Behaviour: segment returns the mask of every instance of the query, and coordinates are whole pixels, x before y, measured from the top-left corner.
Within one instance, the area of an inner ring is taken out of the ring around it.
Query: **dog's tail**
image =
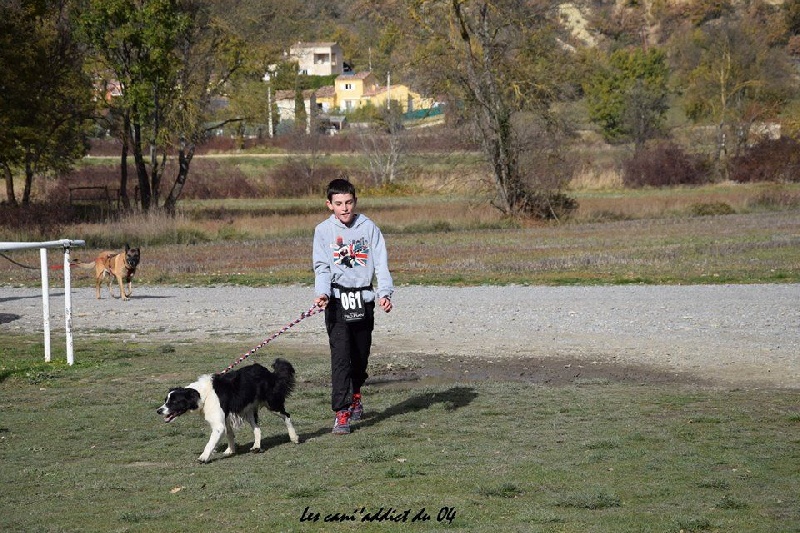
[[[86,263],[81,262],[76,259],[70,261],[70,265],[72,268],[91,269],[95,267],[95,263],[94,261]],[[63,268],[63,264],[62,267],[60,268]]]
[[[287,360],[277,357],[272,366],[277,379],[276,380],[276,388],[280,389],[284,398],[289,396],[293,391],[295,387],[295,371],[292,365]]]

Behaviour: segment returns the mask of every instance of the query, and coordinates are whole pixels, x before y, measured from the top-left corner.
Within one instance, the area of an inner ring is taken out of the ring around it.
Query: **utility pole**
[[[273,73],[271,68],[269,68],[264,76],[264,80],[268,83],[267,90],[267,101],[268,123],[268,134],[269,138],[273,138],[274,134],[272,108],[271,82],[271,78]]]

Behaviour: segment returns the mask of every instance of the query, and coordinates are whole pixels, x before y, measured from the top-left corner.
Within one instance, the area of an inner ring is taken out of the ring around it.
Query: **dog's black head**
[[[125,260],[126,264],[129,269],[135,270],[138,265],[140,261],[140,247],[132,248],[126,243],[125,256]]]
[[[156,410],[158,414],[164,416],[164,421],[168,423],[186,412],[199,409],[200,393],[196,390],[192,388],[174,388],[169,391],[166,397],[164,404]]]

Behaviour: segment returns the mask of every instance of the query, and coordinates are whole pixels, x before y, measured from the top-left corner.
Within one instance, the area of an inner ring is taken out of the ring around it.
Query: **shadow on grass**
[[[365,418],[351,426],[353,432],[379,424],[393,417],[430,408],[436,404],[443,404],[449,412],[469,405],[479,394],[471,387],[456,386],[442,392],[419,394],[409,398],[380,412],[372,414],[365,413]],[[263,437],[261,443],[261,450],[265,451],[289,442],[288,435],[284,434],[279,434],[269,437]],[[331,426],[326,426],[313,432],[300,435],[300,443],[331,433]],[[249,452],[252,442],[245,444],[237,443],[236,452],[232,457]],[[266,424],[265,422],[270,414],[266,411],[261,411],[259,417],[260,425],[263,431]],[[212,462],[223,459],[229,457],[212,457]],[[220,449],[225,446],[220,443]]]
[[[455,410],[469,405],[478,395],[474,388],[469,387],[457,386],[442,392],[426,393],[413,396],[380,412],[371,414],[367,411],[362,420],[350,426],[353,432],[377,425],[395,416],[401,415],[431,408],[434,404],[443,404],[447,410]],[[303,441],[331,433],[331,428],[327,426],[311,434],[304,435]]]

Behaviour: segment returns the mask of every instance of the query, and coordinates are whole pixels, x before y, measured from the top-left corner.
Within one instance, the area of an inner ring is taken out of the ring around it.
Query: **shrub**
[[[668,142],[650,146],[636,152],[632,158],[623,164],[622,174],[623,182],[627,187],[638,188],[647,186],[658,187],[663,187],[679,185],[698,185],[707,181],[700,159],[687,153],[674,143]]]
[[[794,35],[790,37],[786,47],[786,51],[793,56],[800,56],[800,35]]]
[[[795,194],[785,191],[768,191],[749,201],[746,205],[750,208],[773,210],[780,210],[795,209],[800,207],[800,194]]]
[[[194,161],[181,195],[181,199],[212,199],[235,198],[261,198],[262,192],[248,181],[245,175],[237,166],[227,165],[223,169],[218,161],[199,159]],[[171,183],[164,184],[169,187]]]
[[[324,195],[324,189],[330,180],[343,175],[343,170],[330,165],[312,166],[306,159],[292,159],[276,167],[270,174],[271,181],[270,192],[273,197],[319,196]]]
[[[562,192],[552,191],[550,192],[528,192],[525,197],[524,203],[521,212],[535,219],[546,220],[557,220],[566,218],[572,214],[579,206],[578,201]]]
[[[250,183],[244,173],[234,165],[223,165],[216,161],[198,158],[193,161],[189,174],[179,199],[260,198],[262,193],[257,187]],[[46,202],[53,203],[70,204],[70,187],[108,187],[112,201],[116,206],[116,196],[119,185],[120,175],[118,165],[97,165],[82,167],[74,170],[69,174],[59,178],[55,184],[48,190]],[[129,160],[127,189],[129,197],[133,202],[138,181],[137,172]],[[162,200],[166,196],[172,186],[173,174],[169,169],[162,178],[161,193]],[[102,196],[101,192],[85,192],[96,199]],[[74,192],[73,199],[80,199],[82,195]]]
[[[56,204],[33,204],[13,207],[0,203],[0,240],[7,241],[44,241],[53,240],[54,236],[61,234],[63,228],[70,222],[74,214],[71,208]]]
[[[743,154],[733,159],[731,166],[731,180],[742,183],[761,182],[800,182],[800,142],[790,138],[782,138],[775,140],[764,140],[754,145]]]
[[[709,203],[701,203],[693,204],[690,208],[690,212],[695,216],[713,216],[735,214],[735,210],[728,204],[724,202],[711,202]]]
[[[70,201],[70,188],[79,187],[109,187],[109,193],[113,196],[119,186],[119,167],[112,165],[98,165],[78,168],[66,175],[60,177],[48,188],[44,201],[48,203],[68,205]],[[135,169],[129,165],[129,185],[132,189],[131,183],[135,183]],[[83,196],[76,191],[73,191],[75,199]]]

